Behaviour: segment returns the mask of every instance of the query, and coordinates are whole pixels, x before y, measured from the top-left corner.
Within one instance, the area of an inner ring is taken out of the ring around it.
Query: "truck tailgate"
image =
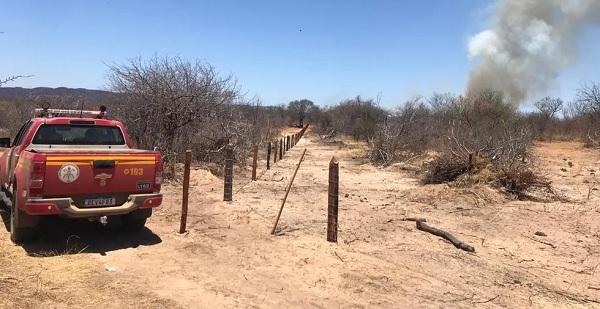
[[[86,198],[91,197],[112,197],[117,193],[128,194],[153,192],[157,160],[160,160],[160,155],[151,152],[147,153],[134,151],[130,153],[58,153],[46,152],[46,166],[43,193],[44,197],[61,197],[65,196]]]

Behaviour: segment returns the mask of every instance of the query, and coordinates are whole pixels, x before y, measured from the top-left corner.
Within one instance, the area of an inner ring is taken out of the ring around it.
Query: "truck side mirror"
[[[10,148],[11,146],[11,139],[9,138],[0,138],[0,148]]]

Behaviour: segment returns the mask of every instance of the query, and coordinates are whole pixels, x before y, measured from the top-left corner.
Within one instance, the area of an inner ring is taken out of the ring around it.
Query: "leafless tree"
[[[362,140],[367,141],[375,135],[378,125],[383,122],[388,112],[382,108],[374,101],[370,99],[366,100],[357,95],[357,98],[345,100],[334,106],[325,110],[328,115],[327,117],[320,117],[319,121],[320,123],[322,132],[333,132],[350,135],[357,140]]]
[[[589,83],[582,86],[577,92],[577,98],[576,105],[580,120],[585,120],[587,129],[586,130],[585,136],[588,146],[600,147],[600,83]]]
[[[376,132],[369,142],[370,147],[369,156],[372,162],[384,165],[388,165],[408,157],[411,157],[424,151],[429,147],[432,135],[431,129],[433,124],[431,114],[431,112],[423,102],[421,97],[416,97],[406,102],[394,112],[387,114],[384,121],[378,125]]]
[[[553,119],[558,112],[563,109],[563,101],[559,98],[552,98],[548,96],[534,103],[534,105],[538,110],[544,119],[549,120]]]
[[[311,100],[305,99],[300,100],[295,100],[289,103],[287,109],[295,121],[296,119],[298,127],[303,127],[305,119],[310,110],[315,108],[315,104]]]
[[[245,99],[235,79],[231,76],[221,76],[214,67],[207,63],[199,61],[190,61],[176,57],[155,57],[145,60],[139,58],[133,59],[123,64],[109,66],[109,80],[112,90],[116,92],[121,102],[112,107],[117,110],[117,117],[124,120],[130,133],[138,147],[150,149],[157,148],[163,153],[167,162],[173,169],[185,149],[193,149],[194,159],[206,163],[209,168],[216,167],[224,160],[223,150],[226,145],[234,146],[235,160],[243,165],[254,146],[271,140],[285,122],[286,110],[278,107],[265,107],[258,98]]]
[[[175,156],[176,152],[175,145],[185,143],[185,141],[178,141],[179,137],[194,125],[216,119],[223,105],[233,104],[240,96],[236,81],[230,76],[221,77],[210,64],[197,61],[189,61],[176,57],[160,57],[156,56],[146,61],[139,58],[130,60],[124,64],[109,66],[110,74],[109,79],[112,90],[120,94],[124,102],[119,107],[120,115],[126,122],[139,147],[148,148],[158,147],[164,150],[168,156]]]
[[[34,76],[32,75],[13,75],[15,76],[11,76],[4,78],[0,78],[0,87],[1,87],[6,84],[14,81],[21,78],[26,78]]]
[[[553,98],[548,96],[534,103],[534,105],[538,111],[537,113],[532,113],[529,118],[531,123],[537,127],[538,138],[544,140],[552,140],[557,134],[558,129],[556,125],[557,119],[556,114],[563,109],[563,101],[559,98]]]
[[[577,97],[578,102],[582,103],[585,107],[590,112],[600,113],[600,83],[588,83],[583,86],[578,90]]]

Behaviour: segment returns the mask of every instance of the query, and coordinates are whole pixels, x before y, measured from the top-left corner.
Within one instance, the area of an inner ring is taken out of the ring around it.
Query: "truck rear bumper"
[[[101,216],[118,215],[126,214],[138,209],[149,208],[160,206],[162,202],[162,194],[134,194],[129,196],[127,202],[120,206],[92,208],[83,208],[77,207],[71,198],[58,198],[38,199],[34,198],[27,201],[22,209],[28,214],[36,216],[45,215],[64,215],[73,218],[81,218]]]

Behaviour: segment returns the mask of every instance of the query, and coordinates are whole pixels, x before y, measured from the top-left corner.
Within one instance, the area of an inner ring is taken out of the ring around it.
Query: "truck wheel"
[[[10,231],[11,239],[14,243],[18,243],[24,240],[26,240],[32,237],[35,231],[33,227],[22,227],[24,219],[26,215],[25,213],[18,209],[16,195],[18,191],[13,188],[12,195],[12,204],[10,220]]]
[[[147,218],[152,215],[152,211],[151,207],[146,209],[139,209],[132,212],[128,214],[120,216],[124,229],[134,231],[140,230],[144,228]]]

